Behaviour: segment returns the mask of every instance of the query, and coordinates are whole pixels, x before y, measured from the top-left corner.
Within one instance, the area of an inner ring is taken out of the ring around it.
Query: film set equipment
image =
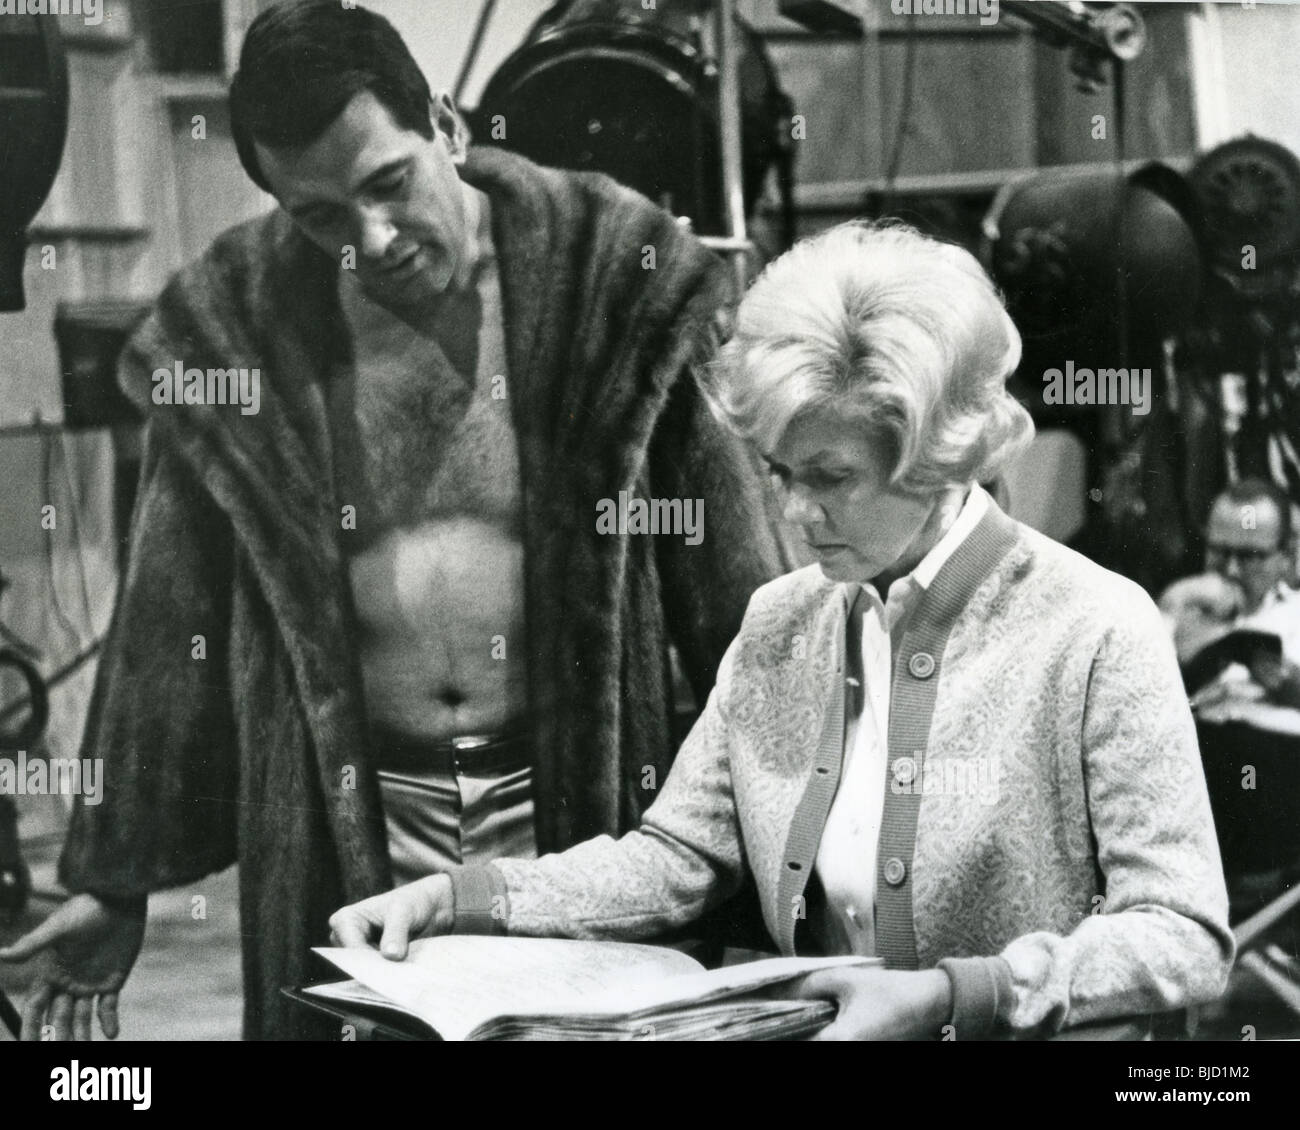
[[[1170,167],[1152,163],[1133,170],[1126,164],[1126,111],[1125,66],[1143,51],[1146,40],[1144,21],[1131,5],[1005,2],[1002,11],[1029,24],[1047,44],[1068,50],[1082,89],[1094,90],[1109,77],[1112,103],[1109,119],[1115,143],[1114,170],[1049,171],[1005,184],[985,221],[985,263],[1005,293],[1025,344],[1014,387],[1041,426],[1066,428],[1078,436],[1087,454],[1086,527],[1072,543],[1088,555],[1154,589],[1185,573],[1198,552],[1196,523],[1188,511],[1188,465],[1182,455],[1178,386],[1172,358],[1177,337],[1191,322],[1205,287],[1206,259],[1198,201],[1188,182]],[[1050,371],[1072,369],[1123,373],[1129,387],[1120,404],[1048,404],[1043,380]],[[1135,413],[1133,372],[1147,382],[1146,407]]]
[[[24,686],[24,694],[13,704],[0,711],[0,756],[6,756],[15,751],[32,749],[42,738],[49,719],[48,687],[36,667],[26,656],[34,651],[0,622],[0,639],[9,640],[12,646],[0,646],[0,685],[9,686],[8,672],[15,673]],[[0,912],[19,912],[25,907],[31,892],[30,872],[21,854],[17,826],[17,810],[9,795],[0,794]],[[0,596],[8,584],[0,573]]]
[[[1208,437],[1206,459],[1220,475],[1216,486],[1250,475],[1285,483],[1292,501],[1300,497],[1300,202],[1300,160],[1281,144],[1249,135],[1222,143],[1199,157],[1189,174],[1203,213],[1211,272],[1195,325],[1180,341],[1179,364],[1203,409]],[[1203,763],[1232,904],[1238,968],[1247,971],[1289,1008],[1300,1013],[1300,965],[1294,952],[1300,885],[1295,884],[1297,828],[1300,824],[1300,729],[1283,710],[1275,726],[1197,722]],[[1266,790],[1242,789],[1242,771],[1247,764],[1273,784]],[[1277,941],[1290,921],[1291,953]],[[1211,495],[1204,500],[1202,515],[1208,512]]]
[[[8,795],[0,795],[0,913],[20,913],[25,907],[31,895],[31,882],[30,871],[21,853],[18,834],[16,805]]]
[[[1091,5],[1072,0],[1061,2],[1054,0],[1002,0],[1001,10],[1029,24],[1045,43],[1068,50],[1071,69],[1084,90],[1095,90],[1106,82],[1105,67],[1107,62],[1129,62],[1141,55],[1146,43],[1145,24],[1136,8],[1126,3]]]
[[[508,148],[542,164],[574,170],[604,172],[684,218],[719,251],[748,251],[745,228],[771,168],[778,168],[785,200],[785,240],[793,241],[791,106],[760,36],[734,14],[733,0],[713,4],[690,0],[661,0],[652,11],[615,0],[566,0],[548,10],[489,80],[476,110],[467,116],[477,142]],[[725,172],[726,150],[739,141],[738,195]],[[726,108],[728,79],[735,83],[739,111],[734,121]]]
[[[1195,199],[1188,185],[1172,168],[1154,163],[1118,178],[1110,171],[1052,171],[1013,182],[999,196],[985,222],[986,256],[1021,333],[1028,362],[1037,370],[1084,358],[1100,349],[1115,354],[1115,326],[1122,315],[1144,335],[1159,340],[1181,329],[1189,320],[1202,290],[1203,261]]]
[[[56,22],[37,15],[10,15],[0,23],[0,184],[5,189],[0,195],[0,313],[22,311],[26,305],[23,276],[28,240],[27,228],[44,202],[57,175],[63,154],[68,122],[68,82],[66,61]],[[14,671],[26,686],[25,713],[13,728],[0,730],[0,751],[27,748],[42,736],[48,719],[48,690],[36,667],[15,647],[0,647],[0,670]],[[0,795],[0,910],[20,911],[30,895],[30,875],[19,849],[16,808],[9,797]],[[13,1026],[12,1008],[0,993],[0,1022]]]
[[[1249,135],[1221,144],[1200,157],[1189,175],[1204,213],[1212,266],[1216,275],[1247,300],[1263,301],[1289,291],[1294,286],[1297,256],[1300,251],[1300,160],[1282,145]],[[1254,249],[1253,260],[1244,254],[1247,247]]]
[[[851,10],[853,0],[779,0],[778,9],[781,15],[799,24],[816,34],[860,38],[864,31],[863,21],[856,11]]]
[[[1170,418],[1166,345],[1191,322],[1203,289],[1205,269],[1195,197],[1184,179],[1170,167],[1151,163],[1121,177],[1105,170],[1055,171],[1033,175],[1004,187],[985,222],[985,258],[1022,335],[1023,355],[1012,388],[1042,428],[1064,428],[1078,436],[1087,454],[1091,509],[1080,549],[1150,586],[1159,587],[1185,570],[1198,548],[1190,532],[1195,523],[1186,512],[1181,465],[1169,440],[1177,421]],[[1079,370],[1090,369],[1096,380],[1121,369],[1120,402],[1047,403],[1045,376],[1056,371],[1067,381]],[[1134,372],[1145,382],[1147,406],[1135,413]]]
[[[1278,143],[1248,135],[1219,145],[1200,156],[1189,174],[1204,217],[1211,269],[1206,296],[1196,322],[1180,342],[1179,362],[1218,424],[1220,483],[1253,474],[1285,483],[1293,499],[1300,496],[1300,349],[1300,160]]]
[[[57,174],[66,140],[68,113],[68,83],[66,61],[56,21],[36,15],[10,15],[0,22],[0,183],[5,189],[0,195],[0,313],[24,310],[23,270],[27,245],[27,228],[45,200]]]
[[[0,751],[27,750],[40,741],[48,723],[49,713],[48,686],[33,664],[14,648],[0,648],[0,671],[13,671],[22,681],[26,690],[22,698],[23,709],[16,712],[18,719],[15,723],[7,717],[11,712],[5,709],[4,729],[0,729]]]

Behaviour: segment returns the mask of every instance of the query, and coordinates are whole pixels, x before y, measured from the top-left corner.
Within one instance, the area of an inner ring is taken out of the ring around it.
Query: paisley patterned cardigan
[[[877,950],[891,969],[945,968],[953,982],[957,1036],[1044,1035],[1087,1022],[1180,1008],[1221,994],[1234,953],[1223,876],[1193,724],[1168,637],[1155,606],[1139,587],[1014,521],[994,505],[945,565],[894,639],[888,780],[877,873]],[[606,835],[536,861],[506,860],[453,873],[458,931],[632,939],[689,922],[735,887],[747,867],[757,882],[767,927],[784,955],[809,949],[806,913],[818,844],[839,779],[843,725],[843,590],[812,565],[767,584],[756,592],[706,707],[639,830],[615,840]]]

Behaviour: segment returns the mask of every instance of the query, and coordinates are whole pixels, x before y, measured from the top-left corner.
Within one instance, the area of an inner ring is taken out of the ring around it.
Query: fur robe
[[[123,897],[193,881],[240,861],[247,1038],[325,1035],[278,994],[310,978],[309,946],[325,943],[332,910],[391,887],[378,785],[365,753],[366,725],[325,404],[324,385],[352,363],[337,298],[337,265],[307,242],[280,211],[230,230],[171,283],[122,356],[121,384],[148,413],[145,450],[130,556],[89,714],[82,756],[105,759],[105,797],[99,807],[78,807],[60,865],[69,889]],[[634,826],[656,790],[643,788],[647,766],[661,784],[674,754],[667,642],[675,641],[701,704],[753,590],[780,571],[752,465],[706,411],[689,369],[712,349],[715,313],[725,298],[725,271],[665,213],[606,178],[545,171],[503,151],[476,151],[462,175],[490,195],[502,280],[512,414],[519,443],[524,496],[527,641],[531,699],[559,704],[536,728],[537,837],[542,852]],[[704,498],[704,541],[689,547],[682,536],[612,536],[595,533],[596,503],[624,489],[639,497]],[[152,373],[179,361],[187,368],[260,367],[260,413],[246,416],[235,406],[152,406]],[[648,246],[655,247],[655,270],[642,269]]]

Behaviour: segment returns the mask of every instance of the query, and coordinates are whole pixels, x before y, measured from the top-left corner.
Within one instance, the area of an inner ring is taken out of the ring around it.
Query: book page
[[[685,1004],[699,1004],[740,995],[792,980],[817,970],[847,965],[881,965],[880,959],[851,956],[830,957],[780,957],[679,975],[657,983],[621,984],[585,1002],[585,1008],[600,1013],[621,1013],[631,1016],[643,1015]]]
[[[369,948],[319,948],[315,951],[370,989],[384,995],[430,1025],[446,1040],[462,1040],[484,1022],[505,1014],[559,1014],[584,1011],[585,1003],[615,989],[655,984],[678,975],[702,972],[702,967],[691,957],[670,948],[625,943],[464,935],[420,939],[412,943],[407,960],[395,963]]]
[[[382,1009],[419,1019],[419,1017],[403,1006],[383,995],[368,988],[358,980],[345,981],[304,987],[301,991],[305,994],[327,1000],[348,1004]]]

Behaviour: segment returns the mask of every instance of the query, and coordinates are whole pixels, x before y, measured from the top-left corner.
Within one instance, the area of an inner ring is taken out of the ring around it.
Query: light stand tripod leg
[[[735,291],[735,302],[739,302],[748,285],[748,255],[752,249],[748,238],[743,185],[741,107],[736,30],[736,0],[718,0],[715,14],[719,80],[719,114],[722,156],[722,172],[728,248],[725,252],[732,266]]]

